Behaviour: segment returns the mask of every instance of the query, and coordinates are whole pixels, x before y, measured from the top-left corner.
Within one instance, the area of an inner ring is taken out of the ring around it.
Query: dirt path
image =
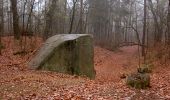
[[[120,75],[123,74],[127,74],[135,70],[136,70],[138,64],[138,60],[137,53],[138,53],[137,46],[134,46],[130,47],[124,47],[119,50],[118,50],[114,52],[104,49],[97,47],[95,49],[95,66],[97,73],[97,77],[96,77],[98,80],[103,79],[109,81],[109,80],[112,81],[120,80]]]
[[[95,80],[90,80],[86,78],[61,74],[53,72],[41,71],[33,71],[26,69],[25,63],[17,64],[25,60],[31,55],[21,56],[14,56],[12,50],[13,52],[13,44],[9,44],[4,51],[3,49],[3,54],[0,58],[0,99],[5,100],[9,99],[16,100],[48,100],[166,100],[170,99],[170,68],[161,68],[161,70],[158,70],[151,74],[151,81],[152,88],[145,90],[136,90],[132,88],[126,87],[124,79],[120,79],[120,75],[123,73],[129,73],[136,70],[138,58],[137,55],[137,47],[134,46],[130,47],[125,47],[113,52],[99,47],[95,47],[95,57],[94,59],[95,63],[95,67],[97,74]]]

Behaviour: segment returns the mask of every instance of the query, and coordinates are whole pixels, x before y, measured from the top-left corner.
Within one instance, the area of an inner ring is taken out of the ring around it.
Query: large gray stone
[[[29,63],[30,68],[33,69],[41,69],[46,70],[59,72],[64,73],[80,75],[84,75],[93,79],[95,78],[95,74],[93,56],[94,58],[93,43],[93,39],[91,35],[83,34],[60,34],[62,35],[57,35],[52,37],[47,40],[37,53],[37,54]]]

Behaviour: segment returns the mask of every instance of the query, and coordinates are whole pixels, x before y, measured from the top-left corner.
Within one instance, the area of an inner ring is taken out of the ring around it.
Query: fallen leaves
[[[37,49],[41,44],[41,39],[38,39],[37,48],[35,48],[34,52],[28,54],[23,56],[13,55],[13,51],[14,45],[11,41],[12,37],[5,37],[2,42],[7,44],[6,49],[2,50],[3,55],[0,58],[0,99],[19,99],[23,100],[27,99],[32,100],[40,100],[38,99],[45,100],[132,100],[151,100],[170,99],[170,68],[166,67],[162,67],[155,69],[151,75],[151,88],[144,90],[137,90],[132,88],[126,87],[124,79],[119,78],[122,74],[124,78],[124,75],[136,70],[137,60],[137,47],[134,46],[130,47],[125,47],[116,52],[109,51],[105,49],[99,47],[95,47],[95,67],[97,75],[95,80],[90,80],[84,77],[74,76],[53,72],[43,71],[35,71],[27,69],[26,62],[29,62],[30,57],[34,56]]]

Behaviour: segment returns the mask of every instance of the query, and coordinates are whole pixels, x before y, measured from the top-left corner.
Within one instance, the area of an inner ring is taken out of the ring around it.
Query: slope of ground
[[[24,56],[14,55],[13,54],[15,51],[13,41],[8,41],[13,39],[12,37],[8,38],[3,38],[3,43],[7,44],[6,45],[6,49],[2,50],[2,56],[0,56],[0,99],[26,99],[41,100],[39,99],[46,100],[46,99],[53,100],[111,100],[122,100],[120,99],[127,100],[161,100],[170,99],[170,68],[166,67],[159,67],[155,69],[151,76],[151,88],[144,90],[138,90],[130,88],[125,85],[125,80],[120,79],[120,75],[124,73],[127,74],[136,70],[138,62],[137,51],[137,47],[135,46],[128,47],[124,47],[119,50],[113,52],[99,47],[95,47],[95,57],[94,59],[95,63],[95,67],[97,74],[95,80],[90,80],[84,77],[73,76],[61,74],[53,72],[41,71],[36,71],[28,70],[26,66],[26,62],[28,62],[30,58],[34,53],[34,49],[29,51],[33,51]],[[34,42],[34,43],[38,49],[39,45],[40,47],[41,39],[35,39],[39,42]]]
[[[95,47],[95,66],[97,73],[97,78],[98,80],[103,79],[104,81],[108,80],[106,81],[120,81],[120,75],[125,74],[127,74],[135,70],[136,70],[138,63],[137,51],[137,47],[125,47],[121,48],[118,50],[113,52],[99,47]]]

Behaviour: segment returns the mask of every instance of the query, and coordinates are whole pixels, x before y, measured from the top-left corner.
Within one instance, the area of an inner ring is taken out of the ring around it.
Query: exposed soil
[[[138,64],[137,47],[135,46],[123,47],[116,51],[110,51],[99,47],[95,47],[95,55],[94,59],[96,72],[97,72],[95,80],[90,80],[84,77],[72,76],[54,72],[42,71],[34,71],[27,68],[26,64],[36,52],[37,48],[41,46],[41,39],[36,38],[37,42],[33,42],[34,46],[32,49],[28,49],[29,54],[20,56],[21,55],[13,55],[19,47],[14,46],[14,42],[12,41],[12,37],[8,38],[3,38],[3,43],[6,44],[6,48],[2,51],[2,55],[0,57],[0,100],[17,99],[25,100],[23,99],[32,100],[41,100],[39,99],[46,100],[87,100],[144,100],[170,100],[170,66],[166,67],[160,66],[155,66],[153,73],[151,75],[151,88],[144,90],[138,90],[131,88],[127,87],[125,83],[125,79],[121,79],[120,76],[123,74],[127,74],[132,72],[136,70]]]

